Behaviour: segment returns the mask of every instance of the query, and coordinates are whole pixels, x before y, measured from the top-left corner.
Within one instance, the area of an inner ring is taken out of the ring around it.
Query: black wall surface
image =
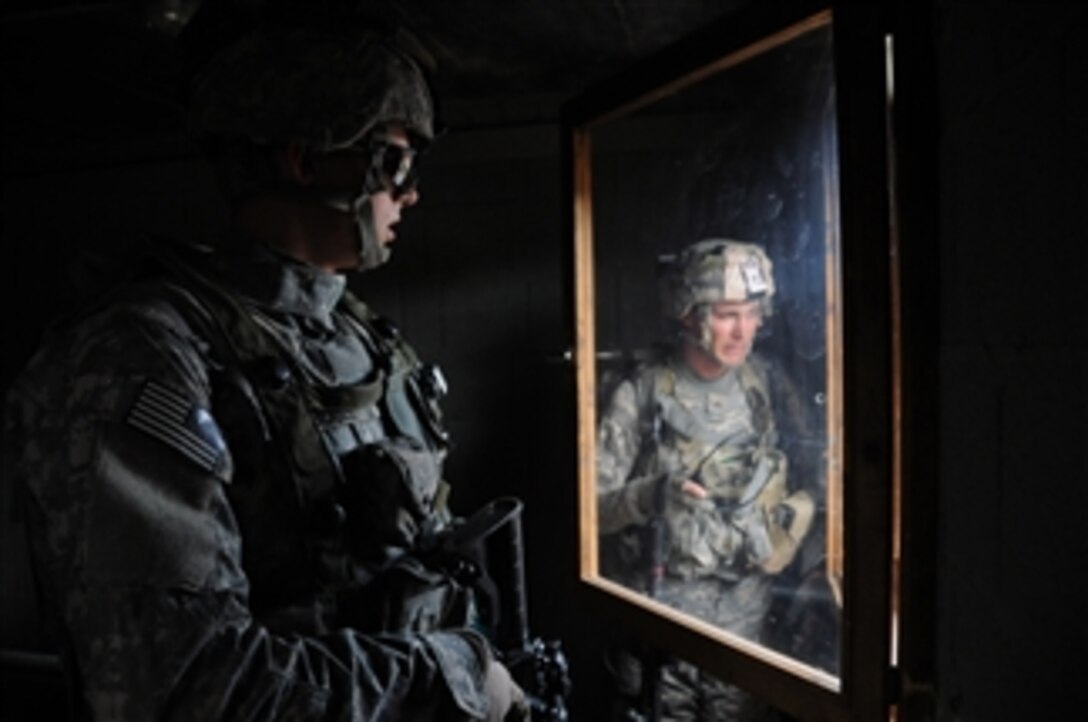
[[[1088,545],[1082,532],[1088,495],[1088,242],[1084,217],[1084,194],[1088,186],[1088,61],[1085,10],[1069,5],[999,5],[992,9],[950,2],[940,4],[937,29],[940,109],[940,248],[932,284],[940,293],[940,347],[934,350],[940,378],[939,665],[942,718],[983,722],[1063,718],[1067,703],[1079,708],[1080,664],[1088,634],[1079,582]]]
[[[1083,198],[1088,179],[1084,12],[1071,5],[975,5],[944,2],[937,5],[938,124],[940,243],[927,283],[940,295],[939,344],[931,353],[940,375],[939,519],[937,711],[941,721],[992,722],[1050,719],[1076,699],[1086,632],[1081,584],[1088,544],[1083,529],[1088,506],[1088,309]],[[531,618],[540,635],[563,638],[574,668],[573,720],[595,720],[599,713],[599,644],[608,621],[588,618],[569,605],[576,582],[573,433],[569,368],[561,359],[566,343],[558,131],[552,124],[450,134],[426,159],[421,205],[408,214],[391,264],[356,281],[360,294],[398,324],[423,357],[440,362],[452,386],[445,411],[456,445],[448,467],[457,511],[467,512],[496,495],[513,494],[525,499]],[[88,249],[114,249],[150,230],[197,236],[215,226],[222,214],[200,163],[183,157],[4,178],[2,221],[5,297],[4,315],[4,387],[51,315],[71,306],[79,296],[77,254]],[[20,530],[6,483],[0,499],[0,648],[33,651],[41,640],[31,582],[21,558]],[[27,719],[62,719],[63,707],[52,671],[31,671],[1,680],[0,718],[13,720],[17,703],[31,702],[36,712]]]

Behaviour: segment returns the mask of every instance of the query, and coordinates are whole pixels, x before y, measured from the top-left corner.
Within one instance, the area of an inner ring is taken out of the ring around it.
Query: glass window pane
[[[842,555],[841,512],[842,394],[837,151],[830,24],[823,22],[788,32],[759,47],[749,49],[590,126],[580,137],[583,191],[580,231],[592,241],[580,260],[588,269],[592,319],[581,319],[583,350],[592,349],[592,466],[595,539],[582,541],[588,573],[719,629],[742,646],[754,645],[836,679],[840,676]]]

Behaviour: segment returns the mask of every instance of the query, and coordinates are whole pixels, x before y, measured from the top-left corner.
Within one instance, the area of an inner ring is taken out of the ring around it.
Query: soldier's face
[[[708,309],[706,323],[709,336],[709,348],[707,352],[716,363],[728,368],[733,368],[743,364],[751,350],[756,334],[762,322],[762,310],[759,301],[747,302],[721,302],[713,304]]]

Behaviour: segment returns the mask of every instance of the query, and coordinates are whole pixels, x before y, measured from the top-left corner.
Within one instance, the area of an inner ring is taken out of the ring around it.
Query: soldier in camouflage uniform
[[[758,245],[723,239],[707,239],[685,249],[666,272],[663,288],[665,311],[680,339],[672,349],[640,365],[615,388],[600,417],[597,454],[599,530],[602,535],[602,571],[608,576],[747,639],[759,641],[771,600],[771,579],[789,565],[812,524],[815,494],[804,486],[812,479],[813,460],[787,454],[781,441],[805,436],[803,414],[796,392],[776,366],[751,351],[757,330],[771,311],[775,288],[771,261]],[[757,714],[755,701],[736,687],[724,684],[682,661],[665,664],[656,687],[662,720],[750,720]],[[621,688],[638,695],[638,664],[629,654],[618,656]]]
[[[345,272],[376,268],[387,258],[399,216],[417,202],[414,156],[434,136],[432,98],[419,66],[399,37],[356,26],[262,25],[216,55],[196,78],[191,98],[194,127],[220,172],[233,210],[234,228],[210,246],[162,245],[134,282],[50,338],[13,386],[6,406],[5,467],[25,491],[34,559],[45,598],[60,621],[67,659],[84,717],[98,721],[527,719],[525,697],[479,632],[469,581],[450,573],[434,553],[444,532],[458,524],[447,509],[442,467],[448,444],[436,403],[444,390],[436,367],[421,363],[393,327],[347,290]]]

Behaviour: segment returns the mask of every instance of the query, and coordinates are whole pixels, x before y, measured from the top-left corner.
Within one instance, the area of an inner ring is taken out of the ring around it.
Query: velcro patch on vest
[[[126,418],[126,423],[166,444],[192,461],[205,471],[212,472],[216,471],[223,459],[226,446],[220,431],[208,410],[193,403],[191,399],[171,388],[154,380],[149,380],[144,384]]]

